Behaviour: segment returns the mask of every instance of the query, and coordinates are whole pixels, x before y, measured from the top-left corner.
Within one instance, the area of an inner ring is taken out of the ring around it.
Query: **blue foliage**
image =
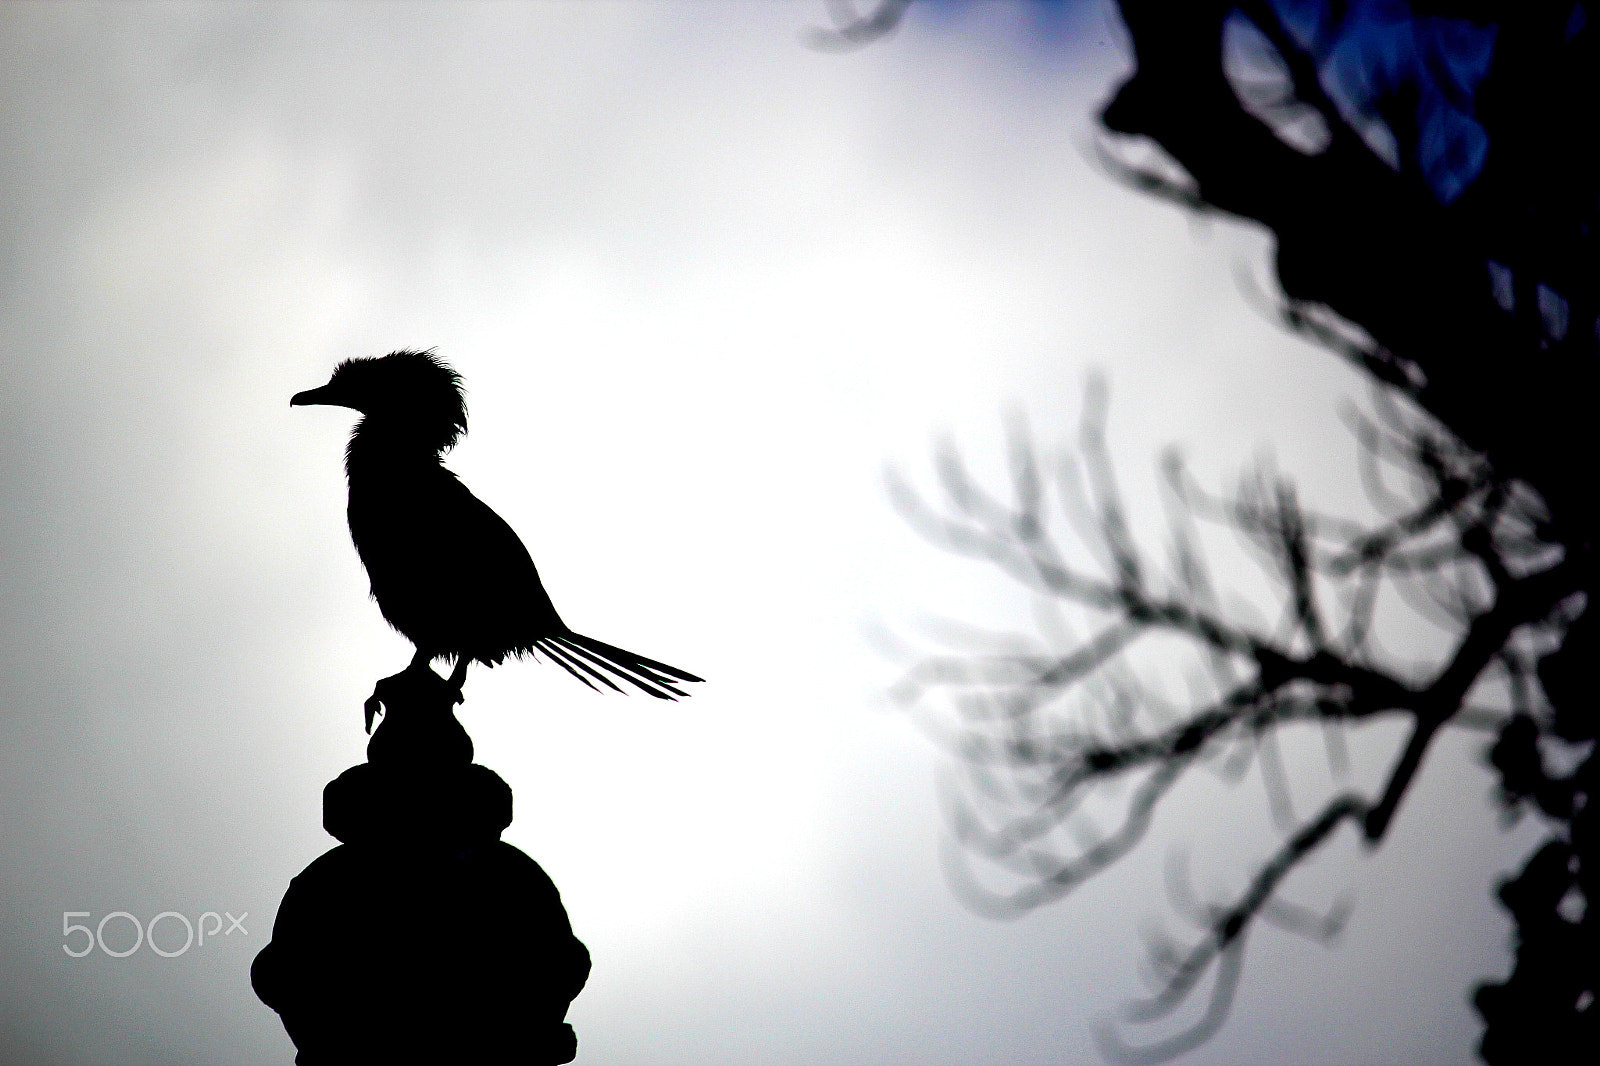
[[[1442,204],[1452,202],[1481,171],[1488,149],[1488,136],[1475,114],[1475,93],[1490,68],[1497,28],[1463,19],[1416,15],[1403,0],[1361,0],[1336,5],[1313,0],[1272,0],[1273,8],[1295,39],[1316,61],[1324,90],[1371,147],[1399,170],[1415,166]],[[1402,145],[1410,145],[1411,158],[1401,158]]]

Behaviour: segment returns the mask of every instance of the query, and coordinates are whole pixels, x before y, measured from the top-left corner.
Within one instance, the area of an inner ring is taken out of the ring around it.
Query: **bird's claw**
[[[383,713],[382,702],[376,691],[363,703],[366,734],[370,735],[373,730],[373,723],[375,716]]]

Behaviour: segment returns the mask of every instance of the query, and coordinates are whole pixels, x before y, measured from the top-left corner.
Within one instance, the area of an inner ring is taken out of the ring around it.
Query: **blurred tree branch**
[[[1153,566],[1130,532],[1105,447],[1103,391],[1092,389],[1079,452],[1048,468],[1019,421],[1009,427],[1010,486],[1003,499],[980,488],[953,447],[941,447],[935,463],[942,499],[934,504],[893,472],[888,487],[896,507],[924,537],[946,549],[985,560],[1047,600],[1076,606],[1090,631],[1066,648],[1042,635],[1006,634],[995,652],[967,642],[915,665],[893,691],[898,700],[927,712],[960,761],[963,777],[948,797],[956,841],[1006,887],[993,888],[954,851],[948,856],[953,882],[971,906],[1006,917],[1058,899],[1126,854],[1144,836],[1160,800],[1196,765],[1225,761],[1234,777],[1258,762],[1286,839],[1233,902],[1206,906],[1203,936],[1182,952],[1166,946],[1151,960],[1161,977],[1155,997],[1130,1009],[1128,1021],[1166,1018],[1217,967],[1210,1003],[1197,1027],[1148,1049],[1133,1049],[1105,1028],[1102,1044],[1127,1061],[1156,1061],[1186,1049],[1218,1026],[1227,1011],[1244,936],[1258,916],[1287,913],[1275,893],[1285,877],[1348,821],[1371,847],[1381,843],[1435,736],[1467,711],[1469,728],[1506,722],[1527,708],[1468,703],[1473,692],[1527,690],[1532,660],[1517,649],[1556,640],[1578,588],[1574,566],[1535,532],[1546,523],[1542,503],[1527,489],[1498,481],[1487,463],[1437,430],[1424,415],[1380,403],[1383,419],[1358,422],[1373,465],[1410,475],[1414,496],[1374,495],[1390,511],[1385,521],[1366,526],[1309,512],[1286,480],[1257,475],[1228,500],[1198,491],[1176,458],[1167,463],[1172,512],[1169,566]],[[1341,791],[1308,820],[1295,821],[1273,734],[1286,723],[1319,721],[1337,727],[1378,716],[1403,716],[1410,727],[1376,796]],[[1245,538],[1282,590],[1282,618],[1265,632],[1221,609],[1194,521],[1221,522]],[[1456,635],[1450,651],[1432,669],[1414,674],[1386,661],[1371,637],[1380,590],[1404,590],[1433,604]],[[1137,644],[1175,636],[1209,673],[1201,697],[1177,705],[1138,680]],[[1118,812],[1112,830],[1075,837],[1070,825],[1091,802]]]

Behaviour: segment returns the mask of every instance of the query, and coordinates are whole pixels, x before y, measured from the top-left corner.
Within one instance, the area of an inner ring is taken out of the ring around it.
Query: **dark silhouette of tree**
[[[1344,913],[1312,914],[1277,897],[1283,878],[1349,823],[1372,848],[1381,845],[1434,741],[1445,728],[1489,728],[1498,735],[1488,753],[1508,813],[1538,809],[1551,838],[1499,892],[1517,925],[1514,971],[1474,996],[1488,1027],[1479,1051],[1487,1062],[1595,1060],[1597,1040],[1594,804],[1596,765],[1594,557],[1596,435],[1589,429],[1600,326],[1596,247],[1600,184],[1592,143],[1600,112],[1600,64],[1589,4],[1567,0],[1189,0],[1119,3],[1136,67],[1103,108],[1102,162],[1118,179],[1192,209],[1262,222],[1276,237],[1276,318],[1366,370],[1381,389],[1371,413],[1354,419],[1376,522],[1359,524],[1308,510],[1288,480],[1262,472],[1228,499],[1208,496],[1171,462],[1171,565],[1155,566],[1131,535],[1102,441],[1103,404],[1090,403],[1079,457],[1046,465],[1020,424],[1012,427],[1009,492],[986,492],[948,446],[936,458],[943,499],[932,504],[896,477],[893,499],[924,536],[953,551],[987,560],[1044,597],[1085,609],[1095,626],[1075,641],[1049,629],[927,659],[909,673],[898,695],[924,705],[938,695],[967,786],[953,800],[955,834],[984,872],[958,867],[957,882],[973,905],[1009,914],[1057,899],[1137,844],[1161,798],[1195,765],[1262,769],[1283,843],[1232,900],[1205,904],[1174,893],[1201,931],[1187,943],[1154,943],[1155,995],[1128,1010],[1132,1024],[1166,1019],[1196,991],[1210,988],[1198,1021],[1171,1039],[1133,1044],[1109,1026],[1100,1033],[1108,1055],[1142,1063],[1168,1059],[1206,1040],[1225,1020],[1251,929],[1262,919],[1320,938],[1337,931]],[[1409,723],[1379,792],[1340,791],[1309,817],[1296,815],[1274,736],[1290,722],[1323,723],[1336,765],[1341,724],[1392,715]],[[1228,609],[1208,573],[1195,520],[1218,522],[1242,534],[1281,589],[1282,618],[1252,625]],[[1375,605],[1393,595],[1453,636],[1446,654],[1420,670],[1374,638]],[[1160,638],[1185,645],[1207,673],[1184,702],[1140,680],[1138,648]],[[890,31],[907,6],[893,2],[863,13],[836,7],[835,46],[857,45]],[[1093,801],[1120,812],[1114,830],[1074,834],[1076,814]],[[1056,486],[1065,522],[1052,522],[1048,486]]]

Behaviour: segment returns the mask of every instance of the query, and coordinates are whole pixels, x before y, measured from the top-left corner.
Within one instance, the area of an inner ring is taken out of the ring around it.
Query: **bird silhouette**
[[[433,660],[452,656],[456,661],[449,682],[458,694],[471,661],[492,665],[539,652],[593,689],[597,681],[619,692],[618,680],[663,700],[687,695],[676,684],[703,680],[692,674],[573,631],[560,618],[523,543],[503,519],[469,491],[443,463],[443,455],[467,430],[466,404],[459,375],[431,351],[404,351],[378,357],[348,359],[337,366],[326,385],[294,395],[290,405],[338,405],[361,412],[345,453],[350,532],[383,618],[415,645],[416,653],[406,671],[425,670]],[[366,705],[369,731],[378,695]]]

